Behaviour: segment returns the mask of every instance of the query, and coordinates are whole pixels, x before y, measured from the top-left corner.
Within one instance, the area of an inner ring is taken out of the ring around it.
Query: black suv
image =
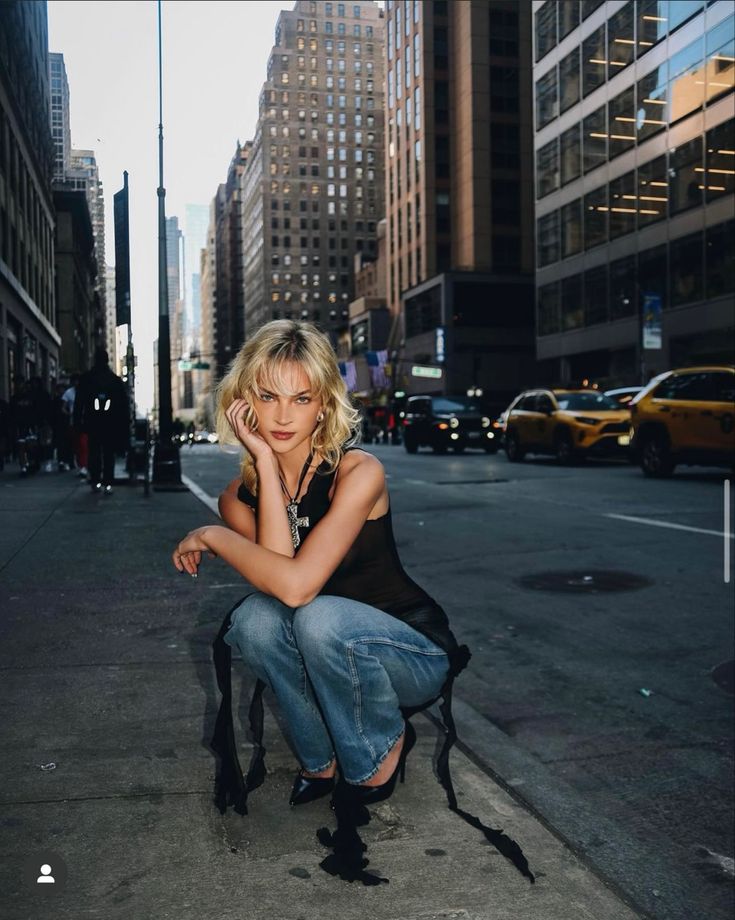
[[[422,396],[410,396],[405,403],[402,421],[404,447],[408,453],[415,453],[420,446],[428,446],[438,453],[443,453],[450,447],[458,454],[468,447],[473,447],[492,452],[498,451],[499,431],[493,424],[498,414],[487,409],[475,398],[464,396]]]

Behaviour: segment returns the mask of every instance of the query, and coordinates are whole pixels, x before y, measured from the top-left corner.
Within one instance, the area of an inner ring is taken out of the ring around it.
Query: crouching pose
[[[440,699],[447,735],[436,768],[453,810],[458,811],[448,768],[448,752],[456,737],[451,716],[451,686],[470,656],[466,646],[458,646],[442,608],[406,574],[399,559],[392,530],[390,501],[383,468],[378,459],[357,447],[358,414],[350,404],[330,341],[311,324],[283,320],[267,323],[243,346],[217,390],[219,442],[239,442],[245,449],[240,476],[229,485],[219,500],[224,526],[206,526],[188,533],[172,554],[177,569],[195,576],[204,552],[221,557],[255,589],[228,613],[213,648],[222,700],[212,745],[221,758],[215,802],[223,813],[228,804],[244,815],[248,793],[264,780],[262,690],[267,686],[276,695],[299,765],[289,802],[296,807],[332,793],[334,803],[351,803],[336,814],[354,831],[356,809],[391,796],[416,736],[408,717]],[[235,648],[257,678],[249,719],[256,748],[245,780],[238,761],[231,710],[230,649]]]

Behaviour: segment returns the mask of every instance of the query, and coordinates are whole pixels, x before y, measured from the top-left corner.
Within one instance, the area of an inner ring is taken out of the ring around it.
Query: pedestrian
[[[443,609],[403,569],[396,550],[385,473],[379,460],[357,446],[359,413],[351,406],[330,341],[310,323],[280,320],[265,324],[244,345],[216,390],[219,443],[238,443],[245,448],[240,474],[221,495],[220,508],[225,525],[198,527],[181,540],[172,556],[177,570],[197,577],[203,553],[221,557],[255,589],[228,613],[213,647],[221,700],[212,746],[221,759],[215,790],[217,806],[223,814],[228,804],[244,815],[248,793],[264,780],[262,693],[266,686],[276,695],[299,766],[290,797],[290,806],[300,806],[331,793],[339,830],[326,841],[335,851],[321,867],[342,877],[375,885],[376,877],[365,872],[364,846],[355,828],[364,821],[365,807],[390,797],[417,735],[408,717],[439,700],[447,736],[436,767],[452,810],[484,830],[482,822],[458,808],[448,768],[449,751],[456,738],[451,712],[451,685],[471,657],[467,646],[458,646]],[[231,647],[237,650],[257,678],[250,714],[255,750],[246,781],[239,767],[231,711]]]
[[[66,410],[66,405],[64,401],[64,395],[68,388],[65,383],[57,383],[55,387],[55,394],[52,400],[52,415],[53,443],[56,454],[57,466],[59,472],[70,470],[73,465],[73,455],[71,435],[71,420]]]
[[[88,453],[89,481],[93,491],[102,492],[109,496],[113,492],[115,454],[124,451],[129,443],[129,417],[128,396],[125,384],[110,368],[108,354],[102,347],[95,351],[93,368],[81,377],[74,402],[74,415],[75,425],[88,436]]]
[[[87,464],[88,460],[88,439],[86,433],[82,432],[75,423],[75,415],[74,410],[76,394],[80,378],[78,374],[73,374],[70,379],[70,384],[63,394],[62,399],[62,410],[69,421],[73,455],[78,475],[85,478],[88,474]]]
[[[10,402],[10,413],[16,454],[20,468],[20,475],[25,476],[38,471],[40,467],[39,428],[41,422],[39,415],[40,404],[36,397],[29,381],[25,381],[22,377],[17,376],[14,381],[14,389]]]

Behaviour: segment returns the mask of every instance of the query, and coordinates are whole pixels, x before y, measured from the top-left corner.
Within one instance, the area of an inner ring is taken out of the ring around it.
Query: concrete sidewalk
[[[169,556],[179,537],[215,517],[190,493],[154,493],[146,500],[141,487],[119,485],[112,496],[95,495],[72,474],[42,474],[21,481],[12,465],[0,474],[0,578],[3,756],[1,771],[2,826],[1,915],[6,920],[121,918],[128,920],[321,920],[325,917],[385,920],[626,920],[637,916],[544,825],[455,746],[450,761],[460,806],[519,843],[537,880],[533,886],[476,831],[447,809],[445,795],[431,771],[440,738],[429,717],[414,717],[419,739],[408,760],[405,785],[372,812],[374,820],[360,832],[368,846],[369,870],[391,881],[375,887],[346,883],[323,872],[318,865],[328,853],[315,838],[318,827],[335,828],[327,798],[292,811],[287,801],[297,764],[281,732],[274,698],[266,692],[267,782],[250,795],[248,816],[220,815],[213,805],[214,758],[208,746],[219,701],[210,647],[226,611],[247,591],[244,583],[220,561],[205,561],[198,580],[176,573]],[[236,723],[243,765],[249,761],[245,731],[250,680],[235,660],[233,695],[241,704]],[[51,866],[55,884],[36,884],[44,862]]]

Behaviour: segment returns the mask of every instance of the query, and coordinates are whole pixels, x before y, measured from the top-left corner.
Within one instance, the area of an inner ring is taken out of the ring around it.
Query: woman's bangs
[[[265,361],[253,376],[253,388],[257,396],[265,392],[287,396],[294,396],[302,389],[295,385],[294,376],[294,366],[301,366],[308,379],[312,397],[319,396],[323,388],[320,384],[321,374],[314,372],[319,370],[308,359],[304,360],[295,359],[288,356],[276,357]]]

